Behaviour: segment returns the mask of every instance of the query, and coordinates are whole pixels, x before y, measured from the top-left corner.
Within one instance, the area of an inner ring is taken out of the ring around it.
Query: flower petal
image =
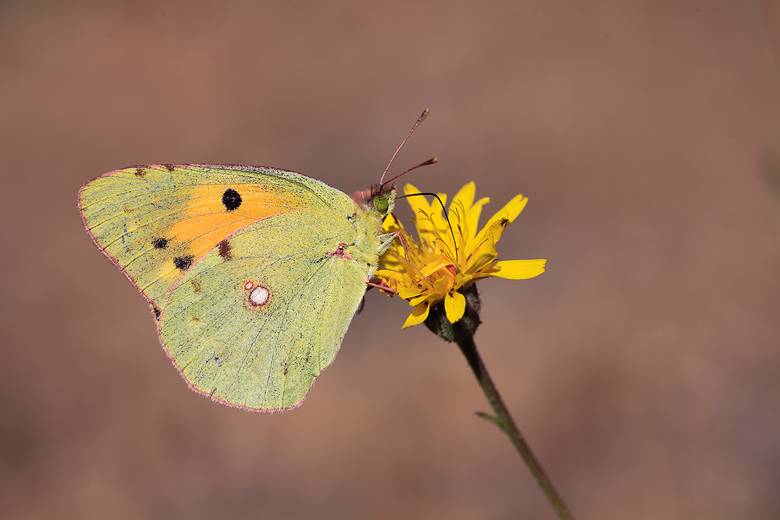
[[[496,220],[499,218],[507,218],[510,222],[514,221],[524,208],[528,202],[528,198],[523,196],[522,194],[518,194],[491,218],[491,222]]]
[[[409,316],[406,321],[402,327],[402,329],[405,328],[423,323],[427,317],[429,313],[429,306],[428,302],[424,302],[416,307]]]
[[[450,323],[455,323],[463,317],[466,305],[466,300],[462,293],[455,291],[449,291],[446,295],[444,303],[445,311],[447,318]]]
[[[475,182],[471,181],[465,185],[456,193],[450,206],[454,206],[459,201],[467,211],[472,206],[474,199],[476,191]]]
[[[462,187],[454,197],[451,203],[448,215],[450,224],[454,227],[464,229],[468,213],[472,206],[476,192],[475,183],[472,181]]]
[[[476,236],[474,243],[479,244],[483,239],[486,232],[498,221],[506,218],[510,223],[515,220],[529,200],[520,193],[511,200],[500,210],[491,217],[481,231]]]
[[[410,184],[406,184],[404,187],[404,194],[406,195],[406,199],[412,209],[413,216],[422,213],[429,215],[436,213],[437,209],[441,212],[441,206],[435,198],[430,205],[425,197],[415,196],[421,193],[416,187]],[[447,198],[446,194],[439,193],[438,195],[444,205],[446,203]]]
[[[390,268],[386,269],[377,269],[374,273],[373,277],[379,279],[392,280],[403,281],[403,275],[398,273],[396,270]],[[392,267],[391,265],[387,267]]]
[[[466,236],[467,240],[473,239],[475,237],[478,227],[479,219],[481,215],[482,207],[491,201],[488,197],[484,197],[475,203],[469,210],[466,219],[466,224],[467,232]]]
[[[469,245],[471,249],[466,272],[471,273],[476,272],[495,260],[497,254],[495,246],[508,222],[508,220],[501,220],[492,223],[490,226],[486,226],[480,233],[481,243],[475,242]]]
[[[421,244],[432,244],[436,242],[440,235],[442,229],[448,229],[448,224],[442,215],[444,208],[442,205],[446,202],[446,194],[439,193],[438,199],[434,198],[430,204],[422,197],[411,197],[407,198],[413,211],[414,224]],[[412,194],[419,193],[413,186],[407,185],[404,192]]]
[[[403,299],[409,301],[410,305],[415,306],[427,300],[428,296],[421,293],[420,289],[414,288],[400,288],[398,291],[399,296]]]
[[[424,266],[421,271],[422,275],[428,278],[429,276],[443,268],[446,268],[452,264],[448,259],[439,256],[429,255],[430,263]]]
[[[540,259],[534,260],[518,260],[500,261],[493,265],[494,270],[491,274],[498,277],[509,279],[526,279],[534,277],[545,272],[545,267],[547,260]]]
[[[391,213],[385,218],[382,229],[384,233],[392,233],[400,231],[404,231],[403,225],[398,219],[395,214]]]

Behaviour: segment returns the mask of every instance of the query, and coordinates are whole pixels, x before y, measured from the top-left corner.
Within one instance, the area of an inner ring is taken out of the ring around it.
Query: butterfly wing
[[[332,361],[364,291],[370,265],[376,265],[376,236],[381,223],[361,212],[362,219],[356,219],[357,205],[349,196],[316,180],[290,171],[244,166],[194,165],[146,165],[110,172],[88,183],[79,193],[79,206],[85,226],[100,250],[136,285],[153,307],[161,339],[170,357],[193,389],[227,404],[261,411],[295,407],[304,399],[317,375]],[[352,258],[338,246],[359,243],[370,254]],[[358,220],[371,225],[354,226]]]
[[[225,239],[191,267],[173,287],[158,323],[160,337],[165,349],[193,390],[207,395],[224,404],[255,410],[273,411],[295,407],[304,400],[318,374],[331,363],[365,290],[369,266],[341,253],[340,244],[355,242],[356,229],[345,217],[325,208],[303,208],[258,221]]]
[[[294,408],[304,400],[319,373],[332,362],[366,288],[365,281],[377,265],[378,255],[388,244],[379,234],[384,217],[392,208],[395,192],[390,186],[372,188],[353,199],[319,181],[290,171],[244,166],[193,165],[149,165],[110,172],[85,185],[78,195],[83,222],[96,245],[140,290],[153,306],[161,343],[192,389],[225,404],[252,410],[272,411]],[[383,199],[382,212],[369,202],[380,195]]]
[[[329,208],[341,214],[353,212],[354,203],[343,193],[313,179],[289,171],[243,166],[193,165],[146,165],[110,172],[88,183],[79,193],[79,206],[84,224],[97,246],[139,289],[159,314],[170,290],[179,278],[219,242],[236,231],[256,221],[299,208]]]

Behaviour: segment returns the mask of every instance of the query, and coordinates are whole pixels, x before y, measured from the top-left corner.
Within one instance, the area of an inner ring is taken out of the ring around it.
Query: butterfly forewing
[[[79,203],[85,225],[100,249],[117,265],[151,302],[161,307],[169,290],[181,275],[220,241],[234,232],[258,220],[300,207],[331,207],[341,212],[348,211],[344,206],[351,204],[347,196],[316,180],[291,172],[266,168],[236,167],[218,167],[206,165],[153,165],[128,168],[103,175],[86,185],[80,193]]]

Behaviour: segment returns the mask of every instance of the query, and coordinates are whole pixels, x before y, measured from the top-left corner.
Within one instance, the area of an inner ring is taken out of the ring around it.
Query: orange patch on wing
[[[220,242],[236,231],[258,220],[304,206],[295,193],[272,186],[267,187],[251,184],[239,184],[237,185],[203,185],[194,187],[192,196],[181,220],[172,226],[166,235],[180,243],[187,244],[187,253],[194,255],[196,262]],[[233,210],[228,210],[223,202],[223,196],[228,189],[235,190],[241,197],[241,204]]]
[[[198,260],[224,239],[236,231],[254,222],[259,219],[242,218],[236,215],[228,214],[215,214],[194,217],[176,224],[169,233],[178,241],[187,243],[187,253],[194,255]]]

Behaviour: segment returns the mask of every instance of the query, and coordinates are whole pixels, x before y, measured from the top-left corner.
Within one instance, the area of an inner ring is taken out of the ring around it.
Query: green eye
[[[388,199],[386,195],[379,195],[374,198],[373,203],[375,208],[378,212],[383,214],[388,211]]]

